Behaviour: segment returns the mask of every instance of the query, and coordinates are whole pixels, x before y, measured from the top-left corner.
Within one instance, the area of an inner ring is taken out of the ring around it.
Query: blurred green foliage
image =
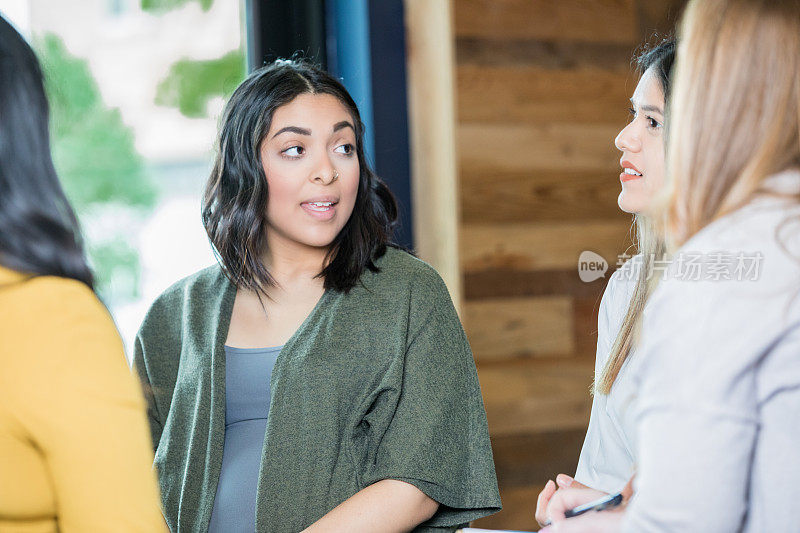
[[[137,250],[122,238],[105,240],[98,243],[88,243],[88,251],[96,276],[96,283],[104,297],[118,301],[134,299],[140,295],[140,266]]]
[[[207,116],[207,103],[213,98],[218,97],[227,98],[246,75],[246,62],[243,48],[229,52],[222,57],[206,60],[181,59],[172,65],[168,74],[158,85],[155,101],[156,104],[178,108],[183,115],[189,118],[202,118]],[[159,14],[182,6],[190,2],[198,1],[204,11],[209,11],[215,0],[140,0],[143,10]]]
[[[51,114],[51,131],[53,159],[66,193],[80,218],[86,219],[110,204],[126,208],[148,210],[154,206],[157,194],[156,188],[145,172],[143,157],[135,149],[133,131],[125,125],[118,110],[109,108],[103,103],[98,87],[85,60],[71,56],[58,36],[49,34],[35,44],[43,67]],[[90,260],[97,273],[99,291],[104,297],[118,300],[134,298],[138,295],[139,263],[135,249],[126,240],[127,235],[108,236],[101,242],[88,242]],[[112,280],[128,280],[120,287],[112,286]]]
[[[197,2],[200,4],[203,11],[208,11],[215,0],[141,0],[140,4],[143,11],[159,14],[182,6],[190,2]]]
[[[35,44],[43,67],[51,112],[51,130],[53,159],[66,193],[84,225],[106,221],[114,209],[148,211],[154,207],[158,190],[147,175],[142,156],[136,151],[133,132],[123,121],[119,110],[106,107],[86,60],[71,56],[58,36],[47,34]],[[182,59],[172,65],[168,74],[158,85],[155,103],[178,108],[183,115],[192,118],[205,117],[208,100],[217,97],[227,97],[246,75],[244,51],[240,48],[215,59],[201,61]],[[136,250],[129,242],[127,234],[107,232],[100,240],[87,242],[89,257],[96,274],[99,292],[107,299],[121,301],[135,299],[139,293],[140,266]],[[195,1],[207,12],[215,0],[140,0],[141,9],[156,16]]]
[[[182,59],[173,64],[167,76],[158,86],[155,102],[160,105],[177,107],[183,115],[192,118],[206,117],[206,105],[210,99],[217,96],[227,98],[246,75],[244,52],[240,49],[232,51],[217,59],[205,60],[196,60]]]
[[[51,109],[51,125],[54,160],[67,195],[78,210],[85,210],[93,205],[114,202],[141,207],[150,207],[155,203],[156,189],[145,176],[143,159],[135,149],[133,131],[123,123],[119,110],[106,107],[102,100],[96,83],[85,60],[71,57],[58,37],[48,33],[39,44],[38,50],[45,74],[48,97]]]

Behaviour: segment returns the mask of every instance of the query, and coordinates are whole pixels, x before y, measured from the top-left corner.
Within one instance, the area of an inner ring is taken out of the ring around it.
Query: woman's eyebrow
[[[293,133],[302,135],[306,135],[311,136],[311,131],[307,129],[302,128],[295,126],[288,126],[281,129],[274,134],[272,138],[274,138],[281,134],[289,132],[289,133]]]
[[[663,117],[664,113],[663,111],[659,106],[645,104],[645,105],[638,106],[634,98],[630,98],[630,102],[634,109],[638,109],[642,111],[649,112],[655,112],[661,114]]]
[[[663,111],[660,107],[652,105],[644,105],[639,108],[643,111],[650,112],[655,112],[661,114],[662,116],[664,115]]]
[[[275,133],[272,138],[274,138],[284,133],[292,133],[309,136],[312,134],[311,130],[303,128],[296,126],[289,126],[282,128]],[[355,131],[354,126],[348,121],[341,121],[333,126],[333,132],[335,132],[348,127]]]
[[[336,123],[333,128],[333,132],[336,132],[347,127],[351,128],[355,133],[355,129],[353,125],[348,121],[341,121],[337,123]]]

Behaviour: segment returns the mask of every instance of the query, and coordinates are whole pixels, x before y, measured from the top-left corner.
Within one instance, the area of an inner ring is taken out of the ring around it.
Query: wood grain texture
[[[573,430],[549,432],[526,435],[497,436],[492,438],[492,445],[502,502],[503,510],[498,514],[476,521],[473,525],[480,528],[511,528],[528,531],[539,529],[532,516],[538,494],[548,479],[554,479],[558,473],[574,474],[585,435],[585,428]]]
[[[537,531],[539,527],[536,522],[534,515],[537,497],[544,486],[543,484],[520,487],[501,488],[500,492],[503,508],[499,513],[474,521],[472,526],[476,528],[491,529],[508,529],[520,531]]]
[[[461,224],[481,222],[538,222],[570,220],[574,221],[623,220],[630,219],[630,215],[622,213],[616,203],[621,190],[617,169],[606,171],[551,171],[541,170],[508,172],[500,171],[477,171],[465,168],[460,175]]]
[[[544,41],[525,39],[513,39],[498,37],[457,37],[456,42],[456,60],[458,65],[473,64],[487,66],[516,66],[558,69],[594,68],[622,71],[630,69],[633,49],[630,44],[596,42],[592,43],[561,41]]]
[[[531,298],[501,298],[474,300],[467,299],[464,310],[464,324],[476,361],[481,364],[497,361],[507,361],[513,359],[567,357],[579,357],[594,358],[596,353],[598,313],[605,283],[599,279],[577,299],[558,296]]]
[[[623,126],[628,116],[629,97],[635,87],[635,78],[627,67],[621,70],[611,70],[594,67],[571,69],[558,69],[535,67],[515,67],[466,64],[457,68],[458,120],[464,121],[498,122],[502,123],[563,121],[587,123],[618,123]]]
[[[617,258],[627,247],[630,221],[602,221],[589,223],[577,221],[560,223],[499,225],[495,224],[472,224],[462,226],[461,251],[462,268],[465,273],[501,269],[507,269],[527,271],[574,268],[577,276],[578,258],[584,250],[594,251],[606,259],[610,267],[616,264]]]
[[[459,36],[494,36],[508,38],[525,38],[546,40],[635,43],[638,38],[634,0],[594,0],[590,2],[583,0],[455,0],[455,32]]]
[[[509,269],[500,269],[471,272],[465,274],[463,286],[465,299],[472,301],[490,298],[501,298],[566,295],[582,300],[594,300],[598,302],[615,267],[610,265],[609,270],[604,277],[588,283],[581,281],[575,268],[548,270],[524,271]]]
[[[522,361],[498,365],[479,365],[479,374],[491,435],[495,437],[500,436],[533,434],[539,432],[585,429],[588,423],[591,400],[589,393],[594,367],[594,357],[575,358],[553,358]]]
[[[492,438],[492,446],[495,457],[495,465],[501,490],[515,487],[540,486],[545,484],[548,479],[553,479],[559,473],[575,474],[580,452],[585,436],[585,428],[580,429],[523,435],[498,436]]]
[[[622,124],[601,124],[561,122],[534,124],[490,124],[471,122],[463,122],[458,125],[457,134],[460,168],[467,172],[495,173],[499,171],[532,171],[536,170],[606,172],[611,176],[619,172],[620,153],[613,144]]]
[[[649,0],[636,0],[636,13],[639,24],[639,30],[640,40],[645,41],[652,40],[654,35],[663,36],[676,33],[676,25],[682,12],[688,0],[661,0],[657,1]]]
[[[550,356],[569,356],[575,349],[572,300],[566,297],[542,297],[534,298],[489,299],[465,303],[463,316],[465,328],[475,357],[478,362],[515,358]]]

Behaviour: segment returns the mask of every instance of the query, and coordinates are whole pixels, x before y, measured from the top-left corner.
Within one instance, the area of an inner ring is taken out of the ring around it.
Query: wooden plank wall
[[[477,527],[533,529],[536,497],[545,481],[559,472],[574,472],[588,419],[595,349],[597,308],[606,280],[583,284],[577,275],[577,259],[582,250],[593,250],[611,261],[628,248],[631,218],[617,210],[619,155],[612,142],[627,119],[628,100],[637,82],[629,64],[635,47],[655,32],[670,32],[684,0],[454,0],[453,10],[456,45],[457,147],[459,155],[460,257],[464,293],[463,320],[476,357],[486,405],[504,507],[501,513],[476,523]]]

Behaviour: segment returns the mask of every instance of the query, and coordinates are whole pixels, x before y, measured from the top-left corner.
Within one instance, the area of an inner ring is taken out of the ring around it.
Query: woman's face
[[[267,238],[270,248],[282,245],[299,245],[312,248],[327,248],[342,229],[351,215],[355,204],[359,182],[360,168],[356,150],[356,138],[353,119],[345,106],[334,96],[326,94],[302,94],[274,112],[269,130],[260,147],[261,158],[269,189],[267,212]]]
[[[622,190],[618,198],[618,206],[625,212],[636,214],[648,213],[652,200],[662,186],[665,172],[664,123],[664,115],[665,99],[660,80],[654,70],[650,67],[642,76],[631,99],[632,105],[631,111],[632,121],[620,132],[615,140],[615,145],[622,153],[620,163],[624,170],[620,175]]]

